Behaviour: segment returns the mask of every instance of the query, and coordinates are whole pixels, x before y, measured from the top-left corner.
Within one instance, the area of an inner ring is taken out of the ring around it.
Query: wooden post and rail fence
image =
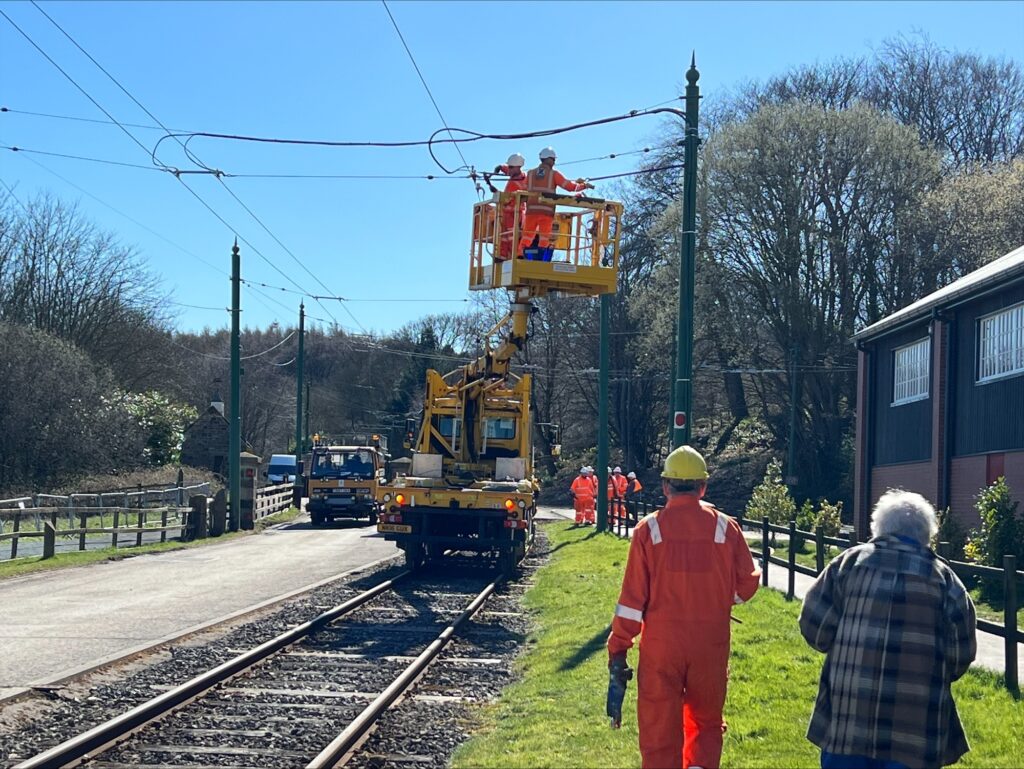
[[[222,492],[219,500],[209,498],[209,483],[196,486],[118,493],[28,496],[0,501],[0,561],[28,556],[23,553],[19,557],[19,543],[24,540],[42,540],[42,550],[36,549],[28,555],[51,559],[59,549],[81,551],[106,547],[128,547],[167,541],[169,532],[173,532],[170,538],[185,541],[224,534],[226,516],[217,509],[226,507]],[[256,520],[289,509],[292,501],[292,484],[284,484],[257,489],[252,512]],[[75,547],[58,548],[58,540],[76,540]],[[105,504],[116,501],[122,504]]]
[[[826,536],[820,525],[813,531],[804,531],[797,528],[794,520],[783,526],[771,524],[766,517],[759,522],[738,516],[736,520],[742,528],[759,532],[761,537],[761,550],[751,549],[752,555],[762,562],[762,584],[767,587],[771,564],[787,569],[787,601],[795,597],[796,573],[815,578],[825,569],[830,547],[847,549],[858,544],[855,532],[851,530],[846,536],[838,537]],[[978,618],[977,629],[1004,639],[1005,674],[1004,682],[1008,691],[1019,693],[1018,674],[1017,645],[1024,644],[1024,633],[1018,626],[1017,616],[1020,605],[1018,583],[1024,584],[1024,571],[1019,571],[1015,556],[1004,555],[1002,568],[943,559],[961,579],[969,583],[982,579],[1000,581],[1003,595],[1003,624]],[[626,514],[611,522],[611,531],[628,539],[630,530],[645,516],[660,508],[664,500],[653,501],[643,499],[625,501]],[[797,544],[802,540],[814,543],[815,567],[804,566],[796,561]],[[772,555],[772,541],[777,534],[789,536],[786,558]],[[939,543],[938,553],[941,558],[946,551],[947,543]]]

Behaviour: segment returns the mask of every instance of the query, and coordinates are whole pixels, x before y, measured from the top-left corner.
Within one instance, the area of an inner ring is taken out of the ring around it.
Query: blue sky
[[[448,124],[487,133],[522,132],[550,128],[646,107],[678,96],[691,50],[696,50],[702,93],[708,97],[797,65],[868,53],[889,36],[922,32],[944,47],[1024,61],[1024,2],[943,2],[487,3],[389,2],[389,6]],[[429,312],[455,311],[465,307],[471,206],[478,196],[466,178],[363,180],[227,179],[228,187],[310,272],[305,271],[211,176],[182,177],[231,227],[223,225],[168,173],[0,150],[0,177],[23,201],[43,190],[77,202],[87,216],[136,248],[170,295],[178,329],[220,328],[228,324],[230,250],[235,231],[282,272],[242,245],[242,272],[245,279],[295,290],[284,273],[308,293],[343,295],[349,303],[306,301],[309,314],[354,330],[388,331]],[[425,139],[442,124],[381,2],[43,2],[42,8],[169,128],[283,137],[386,141]],[[190,146],[209,166],[237,173],[443,176],[423,147],[394,149],[295,148],[196,139]],[[467,162],[485,170],[518,150],[532,163],[543,145],[552,142],[568,175],[599,176],[633,169],[637,156],[568,165],[569,161],[637,150],[654,143],[664,123],[651,116],[541,140],[463,144]],[[0,105],[17,110],[105,120],[104,115],[0,16]],[[0,112],[0,144],[150,166],[149,155],[116,126]],[[123,122],[151,124],[151,120],[28,2],[0,2],[2,10],[113,116]],[[299,296],[277,289],[242,288],[244,325],[295,324]],[[174,142],[164,141],[159,156],[167,165],[192,168]],[[157,143],[162,131],[129,128],[147,149]],[[449,168],[462,163],[450,145],[437,152]]]

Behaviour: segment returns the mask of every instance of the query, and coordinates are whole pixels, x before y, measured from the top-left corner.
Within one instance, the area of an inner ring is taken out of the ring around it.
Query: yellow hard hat
[[[699,452],[688,446],[681,446],[670,453],[665,461],[662,478],[673,480],[706,480],[708,476],[706,462]]]

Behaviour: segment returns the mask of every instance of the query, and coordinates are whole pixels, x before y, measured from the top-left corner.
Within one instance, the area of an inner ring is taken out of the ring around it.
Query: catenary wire
[[[30,116],[81,122],[91,123],[95,124],[116,125],[114,121],[83,117],[23,110],[11,108],[4,106],[0,108],[0,113],[9,113]],[[126,122],[120,123],[127,127],[151,130],[168,130],[156,125],[150,125]],[[187,129],[171,129],[175,131],[184,131]]]
[[[7,182],[0,178],[0,184],[2,184],[7,191],[9,195],[25,212],[27,214],[31,215],[30,209],[18,197],[15,193],[13,188]]]
[[[213,270],[223,275],[230,275],[227,271],[217,266],[187,249],[105,201],[37,160],[28,156],[21,156],[26,160],[32,163],[120,216],[153,235],[171,246]]]
[[[53,59],[0,8],[0,14],[43,56],[56,68],[92,103],[116,125],[136,144],[144,151],[148,151],[146,147],[105,109],[73,78]]]
[[[4,144],[0,144],[0,149],[9,150],[13,152],[21,152],[77,160],[110,165],[127,167],[150,171],[163,172],[163,169],[150,165],[145,165],[112,160],[38,150]]]
[[[33,0],[30,0],[35,8],[45,17],[80,51],[98,68],[149,117],[170,133],[169,129],[133,95],[108,71],[65,30]],[[284,245],[254,213],[224,184],[225,188],[231,195],[271,236],[288,254],[308,272],[308,268],[288,249]],[[270,260],[265,257],[257,248],[247,241],[240,235],[238,235],[249,247],[283,276],[297,287],[301,289],[302,287]],[[234,229],[218,214],[193,190],[181,179],[180,175],[175,174],[175,176],[188,190],[195,197],[229,229],[234,231]],[[67,77],[71,79],[69,75],[62,69],[37,45],[23,32],[21,33],[49,60]],[[106,112],[85,90],[78,86],[83,93],[112,120],[114,120],[113,116]],[[141,148],[146,149],[134,136],[122,126],[122,130],[134,140]],[[180,140],[177,140],[184,150],[185,146]],[[156,160],[155,155],[151,155],[155,163],[160,162]],[[331,316],[330,310],[325,307],[325,311]],[[194,157],[193,161],[199,163]],[[319,279],[314,276],[319,283]]]
[[[448,133],[450,138],[455,139],[422,73],[386,1],[387,0],[380,0],[386,11],[398,36],[404,47],[441,121]],[[463,167],[470,168],[458,144],[453,144],[463,163]]]
[[[251,179],[333,179],[356,180],[420,180],[459,179],[463,177],[439,176],[432,174],[405,175],[395,174],[316,174],[245,172],[235,173],[220,171],[219,174],[226,178]],[[0,148],[86,161],[128,166],[142,169],[188,173],[177,169],[148,166],[85,156],[52,152],[21,147],[4,146]],[[571,165],[619,158],[631,155],[642,154],[680,146],[684,142],[679,141],[655,147],[646,147],[636,150],[609,153],[601,156],[564,161],[559,163],[560,167]],[[51,118],[83,121],[109,125],[117,125],[112,121],[25,111],[0,107],[0,112],[33,115]],[[129,123],[121,123],[129,127],[152,128],[160,130],[158,126],[151,126]],[[503,174],[492,174],[493,178],[504,178]],[[184,132],[178,135],[189,135]]]

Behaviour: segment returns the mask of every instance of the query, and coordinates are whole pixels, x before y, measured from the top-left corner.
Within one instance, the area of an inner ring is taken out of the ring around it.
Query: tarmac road
[[[341,522],[322,529],[313,529],[305,515],[291,523],[272,528],[261,534],[188,550],[142,555],[121,560],[51,571],[0,581],[0,699],[31,685],[44,683],[179,634],[192,627],[212,621],[296,589],[398,553],[397,548],[364,522]]]

